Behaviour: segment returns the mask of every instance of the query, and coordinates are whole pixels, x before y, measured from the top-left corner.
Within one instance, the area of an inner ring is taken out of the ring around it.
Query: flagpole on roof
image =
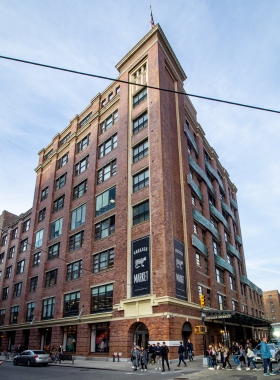
[[[152,13],[151,4],[150,6],[150,31],[154,26],[154,22]]]

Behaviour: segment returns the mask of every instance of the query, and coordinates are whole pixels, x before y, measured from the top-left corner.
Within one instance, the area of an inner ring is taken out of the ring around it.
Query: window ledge
[[[138,134],[143,130],[144,130],[148,127],[148,123],[146,126],[139,131],[134,134],[132,130],[132,134],[131,138],[132,138]],[[141,115],[140,113],[139,118]],[[137,117],[136,118],[137,120]]]
[[[142,222],[138,224],[132,226],[131,229],[132,229],[139,226],[144,224],[145,223],[150,222],[150,219],[147,220]]]
[[[136,194],[145,189],[150,186],[148,185],[150,184],[147,185],[139,190],[137,191],[132,193],[131,195],[132,195]]]
[[[136,164],[144,159],[149,156],[149,152],[147,155],[137,161],[132,163],[132,166]],[[133,158],[132,159],[133,161]]]
[[[90,274],[93,276],[97,275],[102,274],[105,272],[107,272],[111,271],[115,269],[115,267],[114,267],[112,268],[111,268],[101,271],[94,273]]]
[[[72,199],[72,202],[74,202],[78,200],[79,199],[83,198],[87,193],[87,191],[85,192],[79,197],[75,199]],[[77,184],[77,186],[78,186],[78,185]]]
[[[209,276],[202,272],[198,270],[197,271],[197,272],[206,277],[209,279],[210,279],[210,276]]]
[[[115,174],[111,176],[107,179],[106,180],[99,183],[97,183],[97,186],[101,185],[117,175],[117,173],[118,175],[117,170]],[[107,165],[105,164],[101,169],[97,169],[100,170],[105,166]],[[114,159],[113,157],[112,162]],[[110,160],[109,163],[111,162]]]
[[[77,153],[76,152],[76,157],[81,153],[85,151],[89,146],[91,144],[88,144],[84,149]],[[75,144],[77,145],[83,138],[78,142]],[[84,136],[85,137],[88,135]]]
[[[68,254],[71,254],[80,250],[83,249],[83,246],[79,248],[74,250],[68,251],[67,255]]]
[[[117,146],[114,148],[109,152],[105,155],[103,155],[103,157],[98,158],[97,162],[101,161],[103,158],[110,154],[110,153],[118,148],[118,146]],[[104,142],[99,145],[99,147],[104,144],[105,144],[106,139]],[[115,133],[111,136],[112,137],[113,137]],[[108,140],[110,138],[109,136]]]
[[[69,233],[70,234],[69,236],[70,238],[73,234],[74,231],[74,234],[81,232],[83,230],[84,230],[85,223],[81,224],[80,226],[76,227],[75,228],[70,230]],[[81,228],[81,230],[77,230],[80,228]]]
[[[78,277],[78,278],[66,281],[65,280],[65,284],[71,283],[77,281],[77,280],[81,280],[81,277]]]
[[[98,218],[102,217],[107,214],[111,212],[112,212],[112,215],[107,216],[109,217],[114,215],[118,212],[115,211],[116,207],[113,208],[105,212],[104,213],[99,215],[94,218],[94,222],[95,224],[99,222],[97,221],[96,223],[96,220],[98,220]],[[100,221],[101,222],[103,221],[103,217]]]
[[[94,240],[94,243],[97,243],[104,240],[105,239],[113,236],[117,234],[115,233],[113,234],[112,234],[98,240]]]
[[[76,175],[74,173],[73,179],[76,179],[77,178],[84,173],[87,172],[88,168],[89,170],[89,167],[82,172]],[[80,161],[73,165],[76,165],[77,164],[85,158],[87,157],[84,157],[84,158],[80,160]]]

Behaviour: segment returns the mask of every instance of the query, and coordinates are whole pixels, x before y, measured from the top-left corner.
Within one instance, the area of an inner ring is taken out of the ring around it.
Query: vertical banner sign
[[[145,295],[150,294],[150,265],[149,250],[150,236],[149,236],[136,240],[132,242],[132,297],[142,296]]]
[[[184,244],[175,238],[174,239],[174,247],[175,269],[176,291],[176,298],[178,298],[186,301],[188,300],[187,296],[186,287],[186,280],[185,263]]]

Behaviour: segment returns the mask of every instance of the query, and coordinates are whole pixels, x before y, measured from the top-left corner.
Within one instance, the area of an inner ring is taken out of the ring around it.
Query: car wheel
[[[27,360],[27,366],[30,367],[31,365],[31,361],[29,360]]]
[[[17,359],[14,359],[13,362],[14,365],[18,365]]]
[[[44,363],[43,366],[48,366],[48,363]]]

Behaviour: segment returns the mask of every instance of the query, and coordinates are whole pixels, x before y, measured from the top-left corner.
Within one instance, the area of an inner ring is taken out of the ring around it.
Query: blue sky
[[[113,77],[118,75],[115,65],[149,30],[149,6],[151,2],[155,22],[160,24],[188,77],[184,85],[187,92],[280,110],[280,36],[279,32],[280,0],[246,0],[222,1],[218,0],[134,1],[92,1],[86,0],[70,1],[18,1],[0,2],[0,55],[8,56]],[[248,274],[249,279],[265,290],[279,289],[280,260],[278,238],[280,231],[279,204],[280,188],[279,151],[280,129],[280,115],[192,99],[198,113],[198,118],[209,142],[214,148],[238,189],[238,201]],[[81,112],[95,95],[108,87],[108,82],[7,61],[0,59],[0,131],[1,135],[0,164],[0,212],[5,209],[17,214],[24,212],[32,206],[35,181],[34,169],[38,162],[38,151],[49,143],[54,135],[65,128],[74,115]]]

